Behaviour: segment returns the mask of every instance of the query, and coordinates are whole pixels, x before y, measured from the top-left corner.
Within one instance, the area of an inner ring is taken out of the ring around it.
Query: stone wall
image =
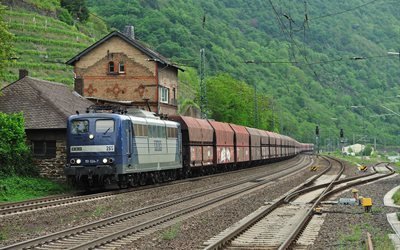
[[[41,176],[47,178],[55,180],[62,182],[65,181],[64,171],[63,169],[66,162],[66,142],[62,140],[57,140],[56,143],[56,156],[55,158],[51,158],[43,159],[34,158],[34,161],[35,165],[39,167],[40,173]]]
[[[64,166],[66,163],[66,129],[33,129],[29,130],[26,130],[27,139],[28,145],[33,141],[56,141],[56,154],[55,158],[39,157],[33,157],[34,162],[39,169],[42,177],[48,178],[62,182],[66,180],[63,171]]]

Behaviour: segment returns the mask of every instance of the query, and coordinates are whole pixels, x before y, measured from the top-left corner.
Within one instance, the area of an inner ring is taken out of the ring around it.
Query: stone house
[[[183,70],[172,63],[167,59],[156,52],[150,49],[134,38],[133,29],[132,25],[126,27],[124,34],[115,30],[75,56],[66,63],[74,66],[75,80],[75,91],[88,99],[100,104],[119,103],[125,103],[131,106],[138,108],[152,111],[161,115],[173,115],[177,113],[178,75],[178,70]]]
[[[20,79],[6,86],[0,90],[0,112],[9,113],[23,112],[25,123],[25,129],[27,137],[27,142],[30,146],[32,150],[34,161],[39,168],[42,176],[57,179],[64,179],[63,170],[66,157],[66,133],[67,117],[74,114],[78,111],[82,113],[94,103],[84,98],[64,84],[51,82],[37,79],[27,76],[27,71],[20,71]]]

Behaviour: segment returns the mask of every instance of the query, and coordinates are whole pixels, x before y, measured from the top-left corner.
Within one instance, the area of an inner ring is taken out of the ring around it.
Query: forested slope
[[[89,0],[90,9],[102,17],[112,27],[121,29],[126,25],[134,25],[137,37],[151,45],[158,51],[182,65],[191,66],[197,69],[200,62],[199,49],[205,47],[207,64],[206,76],[215,76],[223,72],[250,85],[256,85],[259,93],[267,94],[268,99],[260,109],[270,109],[274,117],[265,118],[268,122],[260,121],[258,125],[265,128],[274,129],[302,140],[313,141],[315,125],[320,124],[321,135],[325,141],[328,137],[338,136],[339,128],[344,128],[346,137],[352,142],[353,136],[357,140],[364,134],[369,134],[369,141],[377,136],[378,143],[397,143],[399,117],[381,106],[381,104],[395,112],[400,111],[391,98],[399,93],[400,65],[398,56],[387,56],[387,51],[398,51],[400,34],[400,16],[397,10],[399,2],[393,1],[339,0],[296,1],[290,0],[279,1],[251,0],[208,0],[196,1],[192,0],[122,1]],[[352,105],[365,108],[351,108]]]
[[[205,48],[207,93],[209,116],[215,119],[268,129],[292,136],[301,141],[314,142],[315,125],[319,124],[323,145],[339,135],[339,128],[343,128],[348,141],[358,140],[367,134],[369,143],[376,137],[378,144],[398,144],[399,105],[394,97],[400,94],[400,61],[398,56],[388,56],[387,52],[400,50],[400,16],[397,1],[337,0],[296,1],[292,0],[184,0],[144,0],[124,1],[86,0],[91,12],[87,21],[70,18],[57,0],[35,1],[37,0],[22,1],[30,7],[18,6],[7,10],[4,18],[15,37],[16,59],[2,78],[3,83],[16,80],[18,68],[28,68],[32,76],[72,84],[72,68],[65,66],[64,62],[114,28],[120,30],[126,25],[135,25],[135,37],[182,66],[187,70],[180,74],[181,85],[181,103],[190,104],[188,100],[197,95],[196,101],[198,104],[200,49]],[[254,88],[257,94],[257,108],[254,107]],[[21,2],[8,0],[11,4]]]

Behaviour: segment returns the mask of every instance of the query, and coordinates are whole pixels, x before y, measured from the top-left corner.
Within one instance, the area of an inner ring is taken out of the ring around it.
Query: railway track
[[[38,199],[31,200],[19,202],[0,204],[0,217],[2,216],[11,215],[23,212],[30,212],[41,209],[45,209],[53,207],[69,205],[81,202],[91,201],[101,199],[107,198],[115,195],[143,190],[160,187],[167,185],[173,185],[180,184],[184,182],[190,182],[197,181],[201,180],[205,178],[211,178],[226,174],[228,173],[221,173],[217,174],[197,177],[170,182],[131,188],[127,189],[109,191],[92,194],[87,194],[84,192],[80,192],[76,194],[68,195],[63,195],[46,197]],[[290,164],[297,164],[295,163],[302,160],[296,157],[295,160],[291,159],[287,162]],[[240,169],[240,170],[228,172],[231,173],[238,173],[250,169]],[[252,169],[260,168],[263,166],[254,168]]]
[[[114,248],[122,245],[126,242],[130,242],[147,234],[174,223],[175,219],[181,220],[217,205],[222,202],[226,202],[236,197],[253,191],[271,184],[274,180],[294,174],[314,163],[312,159],[308,157],[304,157],[298,165],[273,174],[253,176],[232,183],[179,198],[132,211],[82,226],[77,227],[5,247],[0,249],[23,249],[27,248],[36,249],[59,249],[63,248],[72,249],[93,249]]]
[[[336,176],[330,178],[331,180],[322,184],[312,186],[308,186],[318,178],[315,178],[271,203],[267,204],[220,234],[204,243],[205,249],[288,249],[292,248],[301,249],[307,249],[314,236],[318,235],[318,225],[322,224],[323,220],[319,219],[314,220],[309,227],[315,227],[307,231],[307,234],[301,235],[307,226],[314,214],[315,210],[322,200],[337,192],[347,189],[352,186],[361,184],[383,178],[395,173],[386,166],[389,170],[389,174],[379,174],[375,171],[374,173],[356,177],[339,179],[344,169],[344,165],[340,162],[341,166]],[[325,172],[333,171],[331,166]]]

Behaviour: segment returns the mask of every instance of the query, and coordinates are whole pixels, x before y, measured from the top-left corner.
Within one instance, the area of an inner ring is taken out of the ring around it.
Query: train
[[[115,111],[115,108],[98,107],[87,111],[85,114],[77,114],[69,117],[67,123],[67,157],[64,172],[68,181],[74,185],[87,187],[103,186],[114,183],[121,188],[132,186],[144,185],[149,182],[156,183],[221,172],[287,159],[303,152],[311,152],[314,148],[313,144],[301,143],[290,137],[272,132],[243,126],[206,119],[177,115],[163,119],[151,112],[137,109]]]

